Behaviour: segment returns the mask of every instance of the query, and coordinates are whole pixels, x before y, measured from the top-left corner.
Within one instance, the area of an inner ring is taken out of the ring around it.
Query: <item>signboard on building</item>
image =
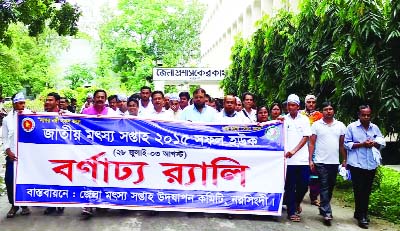
[[[225,76],[225,69],[205,68],[153,68],[153,80],[156,81],[191,81],[189,82],[196,81],[218,81],[222,80]]]

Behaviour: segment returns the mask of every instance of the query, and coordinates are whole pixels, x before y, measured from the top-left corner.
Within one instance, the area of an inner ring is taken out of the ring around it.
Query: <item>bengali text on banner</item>
[[[128,209],[245,214],[281,215],[284,181],[283,126],[281,122],[273,121],[263,126],[249,125],[233,125],[154,121],[131,118],[116,118],[81,116],[59,116],[43,114],[19,115],[18,120],[18,162],[16,163],[15,198],[16,205],[41,206],[123,208]]]

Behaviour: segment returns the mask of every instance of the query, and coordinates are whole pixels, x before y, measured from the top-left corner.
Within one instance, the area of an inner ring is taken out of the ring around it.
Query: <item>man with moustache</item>
[[[118,99],[117,95],[112,95],[107,98],[107,99],[109,107],[115,111],[116,111],[118,107],[117,106],[117,99]]]
[[[153,111],[153,107],[152,103],[150,99],[151,93],[151,88],[147,86],[143,86],[140,90],[139,110],[139,116],[143,116],[152,112]]]
[[[32,113],[31,111],[25,108],[25,98],[23,93],[19,93],[12,96],[13,108],[7,115],[3,120],[2,130],[3,148],[5,152],[6,156],[6,162],[5,181],[9,203],[11,204],[11,208],[7,214],[7,218],[11,218],[15,217],[20,207],[14,205],[14,164],[17,160],[16,153],[17,140],[16,136],[17,130],[17,119],[18,114],[23,114]],[[31,212],[27,206],[21,206],[22,210],[20,214],[23,215],[29,215]]]
[[[346,128],[344,124],[334,118],[334,108],[330,102],[324,102],[322,105],[322,110],[323,118],[313,123],[312,128],[311,126],[312,133],[309,144],[309,162],[311,171],[315,170],[318,175],[320,184],[320,194],[321,202],[319,208],[320,213],[324,218],[324,224],[330,226],[333,218],[332,211],[330,203],[337,176],[339,161],[339,153],[341,154],[343,159],[342,166],[346,168],[346,157],[347,155],[344,146],[344,136]]]
[[[95,91],[93,97],[94,95],[93,101],[94,99],[94,104],[91,106],[83,110],[82,114],[91,115],[99,115],[97,116],[103,115],[114,116],[118,116],[118,114],[112,109],[106,106],[105,101],[106,103],[107,94],[105,90],[100,89]]]
[[[308,117],[310,122],[310,126],[312,126],[314,122],[320,120],[323,116],[323,114],[317,110],[316,109],[316,97],[313,95],[307,95],[305,98],[305,110],[301,110],[300,113]],[[320,193],[320,187],[319,182],[318,175],[315,169],[312,169],[310,173],[310,181],[309,183],[310,193],[309,193],[311,204],[316,206],[320,206],[320,202],[318,199],[318,197]]]
[[[108,107],[107,108],[105,103],[107,98],[107,94],[105,90],[99,89],[94,92],[94,102],[93,106],[90,106],[90,107],[83,110],[82,114],[90,115],[105,116],[118,116],[118,114],[112,109]],[[83,207],[81,215],[82,215],[82,219],[86,220],[90,219],[93,215],[93,208],[89,207]]]
[[[206,105],[205,100],[206,91],[205,90],[201,88],[197,88],[193,93],[193,105],[190,105],[185,108],[182,112],[180,118],[182,120],[194,122],[214,122],[215,120],[216,114],[217,114],[215,109],[211,107]]]
[[[359,106],[358,115],[358,120],[348,125],[346,130],[344,144],[347,151],[347,166],[350,171],[352,180],[355,203],[355,207],[354,218],[358,220],[358,224],[360,228],[368,229],[369,222],[368,213],[369,197],[371,193],[373,181],[376,173],[376,169],[379,165],[379,163],[374,157],[374,151],[377,151],[385,146],[384,139],[380,130],[375,124],[371,123],[371,108],[366,105]],[[378,143],[378,139],[383,141],[379,142]]]
[[[67,111],[66,109],[62,109],[59,107],[61,100],[61,98],[59,94],[54,92],[52,92],[48,94],[45,102],[44,107],[45,112],[52,112],[57,113],[54,115],[58,115],[61,111]],[[56,214],[61,214],[63,213],[65,208],[63,207],[49,207],[45,209],[44,214],[46,215],[50,215],[56,212],[58,213]],[[66,107],[67,106],[63,107],[66,108]],[[64,100],[66,99],[65,97]]]
[[[165,109],[164,104],[165,103],[164,99],[164,95],[162,91],[155,91],[151,94],[153,109],[154,110],[145,116],[148,118],[159,120],[173,120],[173,115],[170,110]]]
[[[218,113],[216,117],[216,121],[222,124],[242,124],[247,122],[245,117],[241,113],[236,111],[236,101],[237,103],[235,96],[231,95],[226,95],[224,98],[223,104],[224,106],[221,112]]]
[[[60,97],[59,104],[59,108],[62,110],[68,110],[68,105],[69,107],[68,103],[68,99],[65,97]]]

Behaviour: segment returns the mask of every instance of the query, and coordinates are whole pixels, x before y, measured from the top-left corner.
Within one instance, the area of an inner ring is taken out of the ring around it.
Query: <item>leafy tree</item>
[[[69,87],[74,90],[75,89],[84,85],[85,84],[89,84],[96,76],[94,69],[84,64],[74,64],[69,67],[64,77],[65,80],[69,81]]]
[[[373,121],[379,125],[387,134],[400,132],[400,123],[396,122],[400,115],[400,90],[398,86],[400,79],[399,75],[400,67],[400,0],[387,1],[383,0],[363,0],[359,1],[347,0],[304,0],[297,15],[282,10],[272,18],[264,18],[259,23],[260,27],[249,40],[237,40],[232,50],[232,63],[228,70],[228,74],[222,84],[226,93],[233,92],[240,94],[244,91],[252,91],[261,99],[268,104],[274,101],[282,101],[292,92],[304,97],[308,93],[314,93],[318,98],[319,103],[328,99],[336,105],[338,118],[347,123],[355,119],[358,105],[369,104],[373,110]]]
[[[77,6],[73,6],[65,1],[61,0],[0,0],[0,42],[9,46],[12,44],[13,40],[8,30],[10,25],[19,22],[28,27],[29,35],[32,36],[36,36],[44,32],[47,24],[49,28],[56,30],[60,36],[67,35],[75,35],[77,32],[77,22],[81,14],[80,10]],[[56,3],[61,5],[58,9],[55,4]]]
[[[152,1],[140,0],[121,0],[119,6],[120,13],[114,17],[102,26],[100,34],[102,42],[102,48],[100,54],[100,63],[99,68],[101,75],[107,75],[110,69],[121,77],[121,82],[125,85],[128,90],[139,90],[140,87],[151,82],[152,69],[155,65],[156,60],[162,60],[165,66],[172,66],[183,65],[190,60],[194,60],[199,58],[199,32],[200,24],[204,10],[203,6],[197,1],[169,0],[156,0]]]
[[[61,47],[65,45],[63,39],[47,28],[43,33],[35,38],[28,36],[28,29],[21,24],[14,24],[9,27],[8,31],[13,41],[13,46],[9,47],[0,43],[0,95],[9,96],[25,88],[28,90],[28,95],[34,96],[38,94],[47,87],[54,86],[55,80],[54,81],[55,74],[52,68],[52,63],[54,63],[55,57],[57,54],[57,49],[53,49],[53,47]]]

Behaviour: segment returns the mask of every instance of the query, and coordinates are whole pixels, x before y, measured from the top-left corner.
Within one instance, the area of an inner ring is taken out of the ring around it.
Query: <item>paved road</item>
[[[355,220],[351,218],[353,211],[348,208],[344,208],[333,205],[334,217],[331,227],[327,227],[322,224],[321,219],[317,214],[317,207],[311,206],[307,200],[303,206],[302,221],[299,223],[292,223],[282,216],[276,219],[269,217],[261,216],[239,215],[230,220],[223,215],[219,214],[197,214],[188,218],[187,213],[171,212],[163,212],[156,216],[149,216],[148,212],[138,211],[129,211],[125,214],[121,214],[119,210],[110,210],[97,215],[92,219],[88,221],[79,220],[80,208],[67,208],[64,214],[60,216],[46,216],[42,215],[44,208],[34,207],[30,216],[22,216],[18,215],[12,219],[4,218],[9,208],[8,202],[5,196],[0,196],[0,231],[42,231],[49,230],[78,231],[82,230],[86,231],[97,230],[111,231],[122,230],[137,231],[141,230],[168,231],[193,230],[199,231],[239,230],[251,231],[268,230],[296,231],[311,230],[321,230],[344,231],[361,230],[356,224]],[[370,230],[400,230],[400,226],[395,226],[384,221],[372,218]]]
[[[149,216],[149,212],[137,211],[129,211],[124,214],[117,210],[110,210],[101,214],[97,214],[94,218],[88,221],[84,221],[79,218],[80,208],[67,208],[64,214],[60,216],[42,216],[44,208],[36,207],[31,208],[33,213],[29,216],[22,216],[18,215],[12,219],[7,219],[5,216],[10,207],[8,203],[7,197],[4,195],[0,197],[0,231],[45,231],[47,230],[56,231],[60,230],[65,231],[96,231],[100,230],[109,231],[125,230],[134,231],[179,231],[183,230],[208,231],[232,230],[245,231],[277,230],[288,231],[318,230],[345,231],[361,230],[357,225],[355,220],[352,218],[353,212],[351,208],[344,208],[337,205],[333,205],[334,219],[331,227],[327,227],[322,224],[322,218],[317,215],[317,207],[311,206],[307,198],[303,204],[302,222],[298,223],[294,223],[287,220],[285,216],[276,218],[261,216],[239,215],[235,215],[233,219],[227,219],[226,216],[219,214],[198,214],[188,217],[186,213],[172,212],[162,212],[157,216]],[[371,224],[369,230],[385,230],[389,231],[400,230],[400,226],[396,226],[382,220],[372,218]],[[0,174],[4,177],[4,158],[0,154]]]

